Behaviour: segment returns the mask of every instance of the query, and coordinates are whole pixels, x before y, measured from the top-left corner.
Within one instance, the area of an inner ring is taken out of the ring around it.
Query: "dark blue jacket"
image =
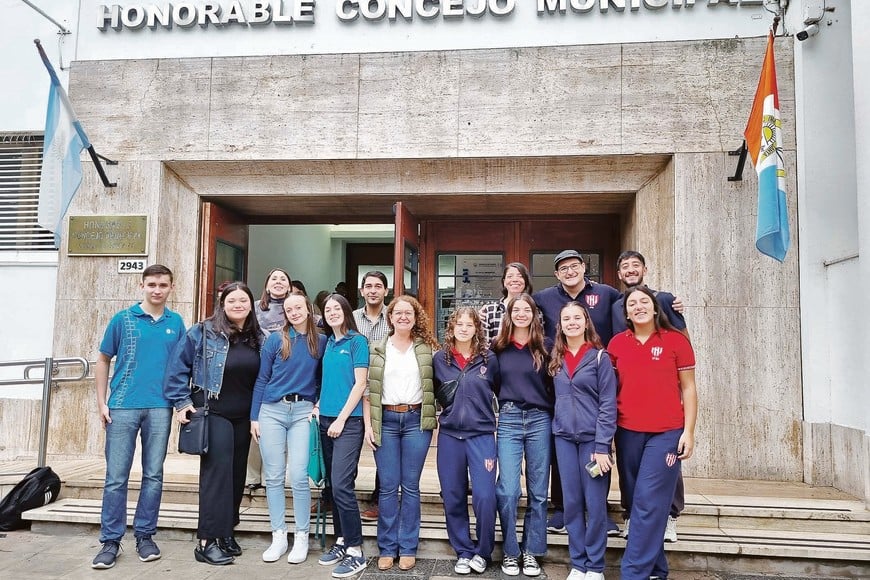
[[[616,289],[606,284],[594,282],[586,278],[584,288],[574,300],[560,284],[535,292],[533,298],[543,314],[545,335],[551,341],[555,339],[556,327],[559,321],[559,315],[562,307],[569,302],[576,301],[586,307],[603,344],[607,344],[613,335],[612,324],[612,305],[622,295]]]
[[[484,357],[477,356],[468,362],[463,372],[455,362],[452,354],[448,355],[442,350],[433,354],[436,393],[442,382],[458,379],[462,373],[453,404],[442,411],[439,422],[441,432],[459,439],[485,434],[494,434],[496,430],[496,417],[493,405],[495,394],[498,388],[499,367],[497,358],[491,351],[487,350]]]
[[[671,324],[677,331],[684,331],[687,327],[684,316],[673,309],[674,295],[668,292],[661,291],[657,291],[650,289],[654,294],[663,314],[665,314]],[[624,294],[612,305],[612,321],[613,337],[628,329],[624,312]]]
[[[556,401],[553,423],[553,435],[577,443],[595,441],[595,453],[610,453],[612,441],[615,433],[617,413],[616,402],[616,378],[611,361],[606,351],[590,348],[584,355],[574,372],[573,376],[569,377],[564,363],[554,378]]]

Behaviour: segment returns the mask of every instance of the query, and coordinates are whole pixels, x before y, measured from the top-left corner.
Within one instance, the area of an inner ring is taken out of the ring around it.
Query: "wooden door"
[[[203,202],[202,207],[200,261],[198,308],[200,320],[210,315],[213,311],[218,288],[223,281],[245,280],[246,276],[248,243],[248,222],[244,217],[210,202]],[[252,288],[256,301],[259,293],[257,288]]]
[[[394,204],[395,228],[394,261],[394,296],[406,293],[419,297],[420,247],[419,221],[407,208],[401,201]]]

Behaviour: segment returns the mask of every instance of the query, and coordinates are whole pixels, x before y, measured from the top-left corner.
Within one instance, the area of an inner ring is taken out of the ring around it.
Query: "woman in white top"
[[[419,540],[420,518],[420,478],[436,422],[433,377],[433,352],[437,347],[427,315],[418,301],[411,296],[399,296],[390,303],[386,313],[389,335],[371,348],[369,368],[369,393],[372,428],[372,440],[380,483],[378,529],[379,570],[389,570],[398,556],[401,571],[414,568]]]

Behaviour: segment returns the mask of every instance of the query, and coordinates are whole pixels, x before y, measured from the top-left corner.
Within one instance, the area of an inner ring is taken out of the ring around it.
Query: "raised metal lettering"
[[[658,9],[666,7],[669,3],[669,0],[643,0],[643,4],[644,4],[646,8],[653,9]]]
[[[537,0],[537,11],[540,16],[544,12],[552,14],[557,11],[557,10],[563,14],[567,11],[567,0]]]
[[[441,14],[446,19],[462,18],[464,14],[463,0],[442,0],[442,5]]]
[[[398,16],[402,16],[406,21],[411,21],[413,17],[413,13],[412,0],[395,0],[389,3],[388,10],[388,19],[391,21],[395,21]]]
[[[197,21],[197,12],[194,6],[190,3],[182,3],[174,6],[173,9],[173,18],[175,25],[181,28],[189,28],[195,25]]]
[[[120,6],[116,4],[110,6],[102,5],[98,6],[97,21],[97,28],[102,31],[104,31],[109,27],[110,27],[116,30],[121,30],[120,15]]]
[[[437,17],[439,0],[415,0],[415,11],[420,17],[427,20]]]
[[[573,12],[581,13],[585,13],[590,11],[594,8],[596,4],[596,0],[571,0],[571,8]]]
[[[475,17],[480,17],[486,12],[487,8],[487,0],[478,0],[478,2],[475,6],[474,0],[466,0],[465,5],[465,10],[468,15]]]
[[[623,12],[626,4],[625,0],[599,0],[599,8],[600,12],[606,12],[611,4],[615,10],[619,12]]]
[[[169,2],[162,6],[152,5],[147,15],[147,26],[152,29],[156,28],[158,24],[168,29],[172,29],[172,6]]]
[[[222,15],[221,22],[224,26],[231,23],[246,24],[247,22],[244,12],[240,3],[238,0],[233,0],[230,2],[229,9]]]
[[[121,22],[124,27],[135,30],[141,28],[146,24],[147,17],[144,6],[139,5],[131,5],[124,8],[121,13]]]
[[[220,26],[221,22],[220,18],[221,12],[221,8],[218,4],[207,2],[202,7],[198,14],[197,23],[202,27],[206,27],[210,23],[215,26]]]
[[[362,0],[360,7],[360,12],[365,19],[374,21],[381,20],[386,14],[386,10],[387,8],[384,0]]]
[[[500,16],[508,15],[514,10],[515,0],[489,0],[489,10],[493,15]]]
[[[294,20],[298,23],[314,24],[315,20],[314,14],[315,0],[297,0],[294,11]]]
[[[356,20],[359,16],[359,12],[356,0],[341,0],[336,3],[336,14],[339,19],[343,21],[351,21]]]
[[[269,2],[254,2],[250,14],[248,21],[249,25],[261,25],[268,24],[272,19],[271,7]],[[281,2],[278,0],[276,3],[280,8]]]

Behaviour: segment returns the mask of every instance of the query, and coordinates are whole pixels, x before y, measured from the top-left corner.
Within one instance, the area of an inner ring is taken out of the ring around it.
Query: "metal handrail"
[[[31,384],[43,384],[43,389],[41,410],[38,458],[38,466],[43,467],[46,463],[46,456],[49,416],[51,401],[51,388],[53,384],[64,382],[75,382],[83,380],[88,377],[90,370],[90,364],[87,359],[80,357],[57,358],[47,357],[42,360],[38,359],[17,361],[0,361],[0,367],[23,367],[23,379],[0,379],[0,386]],[[62,367],[71,367],[81,365],[81,371],[78,376],[58,376]],[[31,378],[31,371],[42,368],[43,378]]]

